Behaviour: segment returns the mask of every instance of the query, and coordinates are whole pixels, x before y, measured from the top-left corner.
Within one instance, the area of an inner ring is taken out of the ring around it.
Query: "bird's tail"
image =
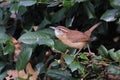
[[[97,23],[90,28],[90,29],[85,32],[86,35],[90,36],[93,30],[97,28],[101,23],[102,22],[99,22]]]

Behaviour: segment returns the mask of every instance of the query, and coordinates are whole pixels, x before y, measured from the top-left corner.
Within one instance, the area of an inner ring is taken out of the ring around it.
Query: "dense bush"
[[[5,80],[3,79],[9,80],[13,78],[16,78],[20,80],[83,80],[81,79],[91,80],[95,79],[97,80],[102,79],[106,80],[111,79],[120,80],[120,45],[120,6],[120,0],[0,0],[0,80]],[[76,56],[74,56],[76,49],[70,48],[65,45],[55,37],[53,30],[48,27],[62,25],[74,30],[76,29],[83,32],[90,28],[93,25],[101,21],[102,23],[92,34],[92,36],[96,36],[95,40],[89,43],[91,49],[93,53],[94,51],[94,56],[90,55],[89,54],[85,47],[81,52],[81,53]]]

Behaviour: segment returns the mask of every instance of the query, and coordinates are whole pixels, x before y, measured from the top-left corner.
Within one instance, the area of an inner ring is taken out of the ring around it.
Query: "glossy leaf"
[[[75,1],[81,3],[79,2],[84,2],[89,0],[75,0]]]
[[[38,72],[41,74],[46,72],[46,68],[45,64],[41,63],[38,63],[36,66],[37,73]]]
[[[53,15],[52,20],[51,19],[52,23],[56,23],[59,22],[65,18],[65,12],[66,10],[67,9],[63,8],[61,9]]]
[[[50,28],[45,28],[47,29],[42,29],[40,30],[41,34],[46,34],[50,36],[51,38],[55,37],[54,30]]]
[[[2,62],[0,62],[0,73],[1,71],[6,65],[6,63]]]
[[[59,62],[55,60],[55,61],[51,63],[51,67],[52,65],[53,67],[59,65],[58,63]]]
[[[40,31],[36,31],[38,32],[28,32],[22,35],[19,39],[19,41],[20,41],[26,44],[36,44],[43,45],[44,44],[49,46],[53,46],[54,44],[53,40],[51,39],[49,35],[44,32],[44,33]]]
[[[0,0],[0,1],[4,1],[2,0]]]
[[[98,50],[98,53],[102,56],[106,58],[108,58],[108,52],[106,48],[102,45],[101,45]]]
[[[4,26],[0,26],[0,34],[7,32],[6,31],[5,27]]]
[[[25,47],[27,48],[22,49],[18,57],[18,59],[16,63],[16,69],[20,71],[21,70],[25,69],[26,66],[31,57],[32,53],[32,48],[31,48]]]
[[[99,67],[95,64],[92,64],[92,68],[94,71],[95,72],[98,74],[100,73]]]
[[[0,26],[0,43],[5,43],[6,41],[10,39],[10,38],[6,33],[5,34],[6,30],[4,26]]]
[[[54,7],[60,4],[57,2],[53,2],[51,3],[46,7]]]
[[[120,50],[119,50],[115,52],[114,53],[114,49],[110,49],[112,50],[109,50],[109,55],[110,53],[111,58],[117,62],[120,62]]]
[[[120,50],[116,51],[116,52],[118,60],[119,63],[120,61]]]
[[[47,71],[47,75],[51,78],[55,80],[74,80],[76,79],[72,78],[70,72],[66,70],[54,69],[49,70]]]
[[[110,0],[110,2],[111,6],[115,8],[119,8],[120,10],[120,0]]]
[[[37,1],[35,0],[31,0],[27,1],[23,0],[20,0],[20,5],[25,6],[30,6],[34,5]]]
[[[86,72],[86,68],[82,65],[80,63],[80,67],[78,67],[78,69],[79,73],[83,74],[84,76]]]
[[[79,53],[79,56],[81,59],[88,60],[87,56],[86,55],[81,53],[80,55]]]
[[[4,51],[4,55],[11,54],[13,54],[15,49],[14,45],[8,45],[4,48],[3,53]]]
[[[44,19],[39,26],[40,28],[40,29],[45,27],[46,25],[51,24],[51,22],[45,18]]]
[[[10,6],[12,7],[10,9],[11,13],[16,13],[18,11],[19,7],[19,3],[16,3]]]
[[[63,6],[67,8],[71,7],[74,3],[74,0],[63,0]]]
[[[11,38],[6,34],[4,33],[0,33],[0,43],[4,43],[8,40]]]
[[[84,7],[89,18],[90,19],[95,18],[95,12],[93,4],[89,2],[85,2],[87,3],[84,3]]]
[[[0,74],[0,79],[3,80],[4,80],[7,75],[7,72],[4,72]]]
[[[108,67],[108,71],[113,74],[118,75],[120,75],[120,68],[117,66],[113,65],[109,65]]]
[[[67,65],[69,65],[73,62],[74,58],[75,57],[70,55],[66,55],[65,54],[64,59]]]
[[[1,14],[0,18],[0,22],[2,20],[3,16],[2,17],[3,13],[2,9],[0,9],[0,16]]]
[[[23,6],[20,6],[19,9],[18,13],[20,14],[18,15],[23,15],[27,10],[27,8]]]
[[[118,11],[117,9],[110,9],[112,10],[107,10],[101,17],[100,19],[105,21],[108,22],[114,21],[118,18],[115,17]]]
[[[76,61],[72,62],[69,66],[69,68],[70,68],[72,72],[80,68],[80,63],[78,62],[74,62]]]
[[[74,18],[75,17],[66,19],[66,27],[72,26],[73,20],[74,22]]]

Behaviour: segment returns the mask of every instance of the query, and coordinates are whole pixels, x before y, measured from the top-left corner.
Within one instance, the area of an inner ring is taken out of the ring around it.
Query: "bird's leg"
[[[89,53],[92,53],[90,49],[89,44],[87,44],[87,46]]]
[[[80,49],[76,52],[74,56],[78,55],[80,52],[82,48]]]
[[[89,57],[90,55],[94,56],[96,55],[92,52],[91,51],[88,43],[87,45],[89,53]]]
[[[67,49],[65,53],[66,54],[70,51]]]

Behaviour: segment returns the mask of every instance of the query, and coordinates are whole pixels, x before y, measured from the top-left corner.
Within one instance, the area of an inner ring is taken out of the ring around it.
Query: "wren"
[[[75,30],[71,30],[63,26],[52,27],[50,28],[54,29],[56,37],[66,45],[72,48],[79,49],[79,51],[85,46],[87,45],[90,40],[91,42],[91,34],[93,31],[95,29],[102,23],[100,22],[96,24],[91,27],[91,28],[84,32],[82,32]]]

